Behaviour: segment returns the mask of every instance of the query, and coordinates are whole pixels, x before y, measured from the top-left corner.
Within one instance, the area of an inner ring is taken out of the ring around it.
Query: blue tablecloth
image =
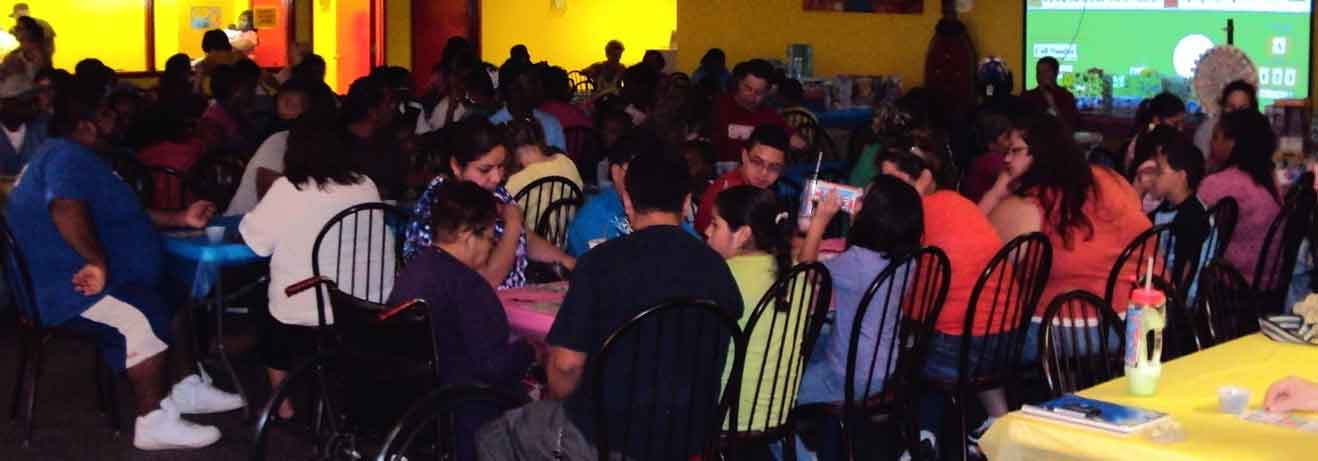
[[[869,122],[873,118],[874,112],[873,108],[869,107],[854,107],[856,108],[842,109],[817,113],[818,122],[820,126],[826,129],[840,129],[851,130],[858,126]]]
[[[219,268],[249,264],[269,259],[257,255],[246,245],[238,242],[237,226],[242,216],[218,217],[210,224],[214,226],[224,226],[226,230],[224,241],[216,244],[210,243],[202,230],[165,232],[165,270],[169,277],[185,285],[190,283],[190,296],[199,299],[207,295],[215,284],[219,276]]]

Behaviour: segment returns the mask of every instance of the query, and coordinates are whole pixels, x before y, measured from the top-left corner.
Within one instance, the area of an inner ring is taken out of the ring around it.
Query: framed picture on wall
[[[807,11],[826,11],[849,12],[882,13],[911,14],[922,14],[924,0],[803,0],[803,8]]]

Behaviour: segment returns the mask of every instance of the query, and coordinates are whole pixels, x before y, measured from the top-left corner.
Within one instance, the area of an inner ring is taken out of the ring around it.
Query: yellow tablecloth
[[[1318,435],[1246,421],[1217,410],[1217,388],[1224,385],[1243,386],[1251,391],[1250,409],[1260,409],[1268,385],[1290,374],[1318,381],[1318,347],[1277,343],[1255,334],[1165,363],[1157,395],[1150,397],[1135,397],[1128,394],[1126,378],[1120,378],[1078,393],[1085,397],[1131,405],[1168,413],[1183,426],[1186,438],[1177,443],[1158,443],[1141,433],[1124,436],[1040,419],[1014,412],[996,422],[985,435],[980,445],[991,461],[1058,460],[1139,460],[1162,461],[1193,460],[1318,460]],[[1318,412],[1301,416],[1318,418]]]

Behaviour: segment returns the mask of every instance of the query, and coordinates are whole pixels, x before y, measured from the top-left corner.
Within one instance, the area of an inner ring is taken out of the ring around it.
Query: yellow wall
[[[527,46],[534,61],[545,60],[568,69],[580,69],[603,59],[603,46],[611,39],[622,40],[625,46],[624,63],[638,62],[646,49],[668,49],[672,31],[676,28],[678,3],[688,4],[687,0],[561,0],[567,7],[561,10],[553,9],[550,0],[481,0],[481,47],[483,59],[497,65],[507,59],[509,49],[519,42]]]
[[[313,7],[313,48],[316,54],[320,55],[326,61],[326,83],[332,88],[339,89],[338,81],[337,26],[336,16],[337,12],[337,0],[314,0]]]
[[[386,19],[385,30],[386,49],[385,56],[387,65],[404,67],[412,70],[412,35],[411,0],[385,0]]]
[[[801,0],[678,0],[678,36],[680,69],[686,72],[693,71],[706,50],[712,47],[722,48],[727,53],[729,67],[740,61],[755,57],[783,59],[787,44],[805,43],[813,45],[815,75],[856,74],[893,74],[901,76],[906,88],[922,83],[925,55],[936,23],[941,17],[939,0],[926,0],[923,14],[913,15],[819,12],[804,12]],[[1003,58],[1018,75],[1022,49],[1021,24],[1022,4],[1019,0],[979,0],[972,12],[962,18],[969,28],[973,42],[980,56],[995,55]]]
[[[56,33],[56,52],[54,56],[54,66],[72,70],[78,61],[84,58],[93,57],[100,59],[108,66],[118,71],[141,71],[146,69],[145,8],[140,0],[41,0],[25,2],[31,5],[31,16],[48,21]],[[14,2],[0,2],[0,9],[6,17]],[[0,19],[5,29],[9,29],[11,20],[7,18]]]

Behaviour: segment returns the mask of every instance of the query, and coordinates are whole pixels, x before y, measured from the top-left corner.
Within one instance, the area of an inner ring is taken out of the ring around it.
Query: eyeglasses
[[[748,154],[748,158],[751,165],[757,168],[763,169],[772,173],[781,173],[785,167],[785,163],[772,163],[765,160],[754,154]]]

